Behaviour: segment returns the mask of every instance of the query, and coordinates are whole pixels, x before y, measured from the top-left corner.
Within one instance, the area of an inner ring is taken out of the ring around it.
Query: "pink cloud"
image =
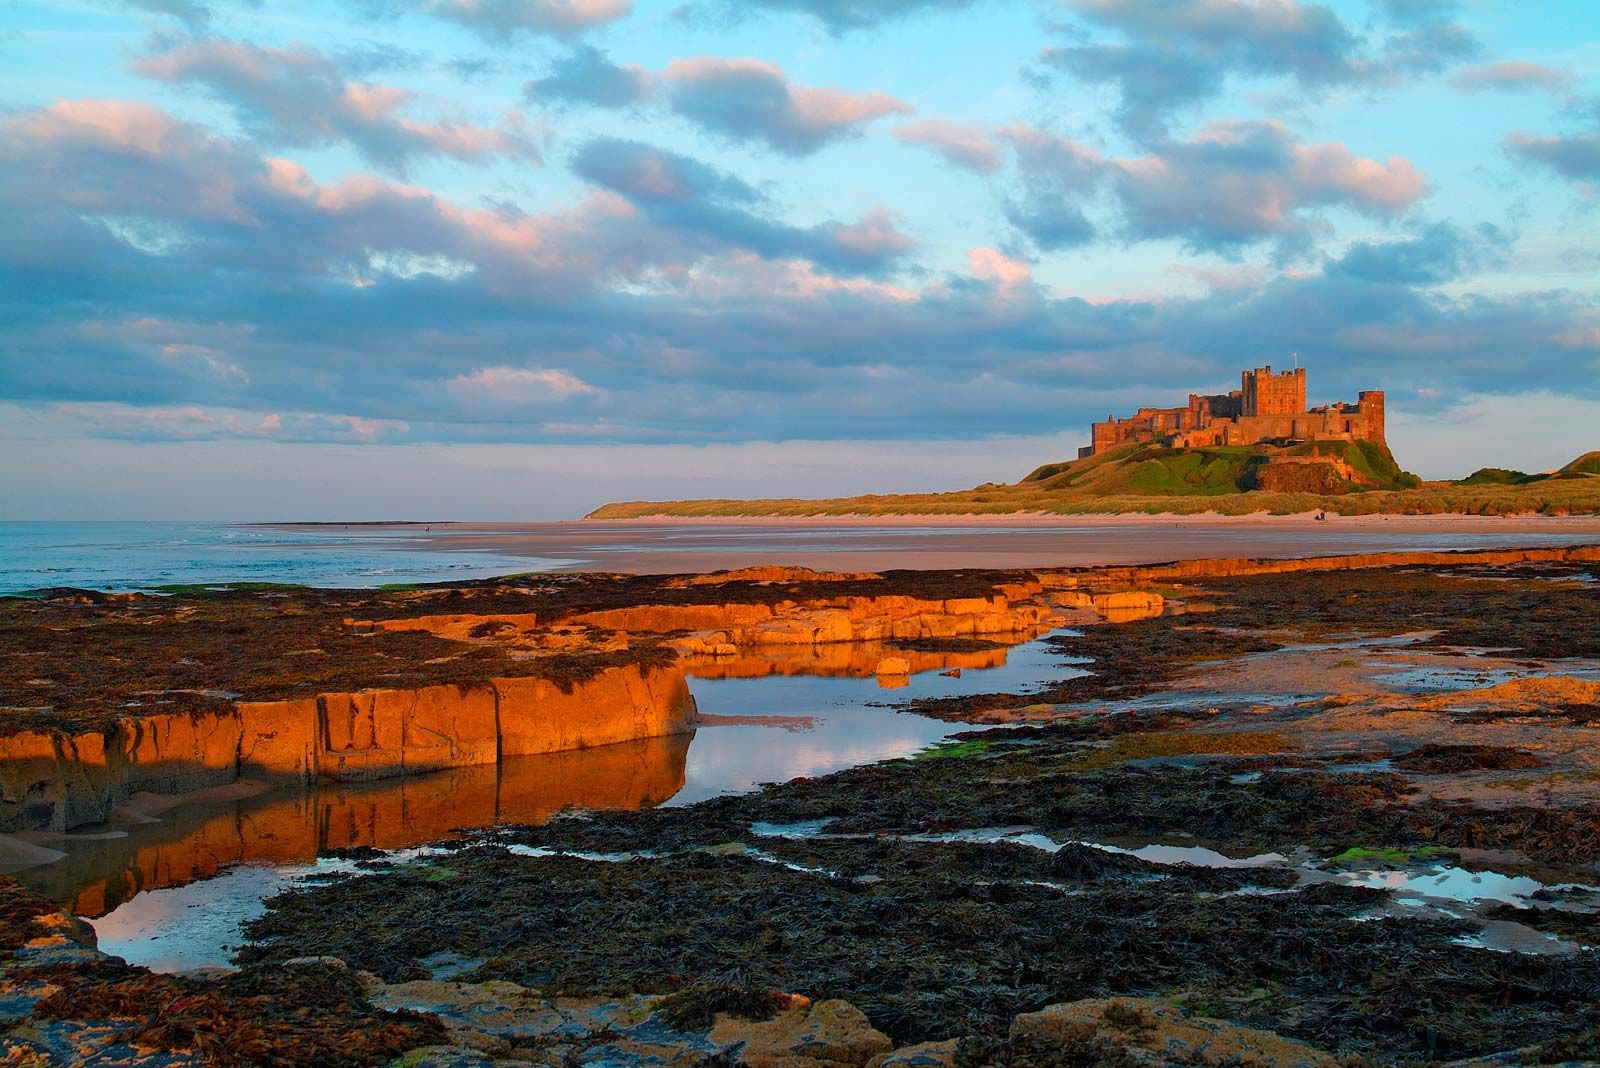
[[[495,366],[480,368],[449,380],[446,384],[451,391],[467,398],[514,404],[558,401],[577,396],[598,394],[599,390],[568,371],[558,369]]]
[[[1450,81],[1458,88],[1470,91],[1495,90],[1505,91],[1536,90],[1558,95],[1570,94],[1576,84],[1576,77],[1570,72],[1528,61],[1508,60],[1463,69]]]
[[[911,113],[911,106],[882,92],[857,93],[839,89],[794,85],[777,64],[746,58],[696,57],[671,61],[653,80],[664,87],[670,106],[681,115],[714,132],[739,139],[760,139],[776,150],[795,155],[811,153],[828,143],[859,136],[863,125],[886,115]]]
[[[835,228],[831,234],[836,244],[866,259],[881,259],[914,249],[916,241],[896,228],[894,214],[885,209],[875,209],[853,224]]]
[[[934,118],[915,122],[900,123],[893,131],[893,136],[903,144],[927,148],[957,166],[985,174],[995,173],[1005,165],[1005,153],[995,140],[989,127]]]
[[[265,140],[302,147],[348,141],[370,160],[391,170],[403,171],[415,155],[438,155],[471,162],[499,158],[541,163],[539,147],[520,112],[511,111],[496,128],[450,119],[423,121],[404,114],[420,102],[416,93],[389,85],[348,81],[335,60],[304,45],[276,48],[217,38],[194,38],[134,61],[131,69],[145,77],[169,83],[199,84],[230,104]]]
[[[1031,270],[1025,262],[1008,256],[994,248],[986,247],[975,247],[968,250],[967,255],[969,270],[974,277],[993,284],[1002,291],[1014,291],[1032,284]]]

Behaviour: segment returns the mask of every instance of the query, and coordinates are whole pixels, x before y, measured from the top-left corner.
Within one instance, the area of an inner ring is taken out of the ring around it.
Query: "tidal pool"
[[[971,726],[897,711],[891,704],[906,699],[990,692],[1022,692],[1083,672],[1038,639],[1008,648],[916,657],[918,673],[881,682],[870,673],[879,650],[827,651],[690,666],[691,688],[705,721],[696,732],[368,783],[320,783],[307,790],[266,784],[230,790],[226,800],[196,799],[177,805],[152,822],[88,827],[66,835],[18,835],[64,856],[17,872],[13,876],[92,922],[103,950],[154,970],[175,971],[226,965],[240,941],[242,924],[262,913],[264,900],[312,875],[357,869],[349,851],[376,850],[426,858],[431,846],[478,827],[539,823],[568,808],[631,809],[692,802],[777,782],[913,754]],[[960,667],[959,677],[940,673]]]

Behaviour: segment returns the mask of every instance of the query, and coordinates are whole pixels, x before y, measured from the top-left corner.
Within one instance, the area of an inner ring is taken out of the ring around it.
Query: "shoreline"
[[[1391,551],[1554,546],[1600,542],[1600,517],[1372,516],[1315,518],[1311,515],[1103,515],[1076,517],[1034,513],[1004,516],[800,517],[580,520],[536,523],[462,522],[386,526],[380,549],[493,554],[536,561],[529,570],[618,572],[638,574],[699,573],[763,564],[860,571],[1008,568],[1150,564],[1186,559],[1301,557]],[[307,528],[261,523],[251,529],[291,532]],[[317,530],[335,540],[339,533],[324,523]],[[372,530],[372,526],[351,526],[352,537]]]
[[[411,531],[445,528],[454,531],[523,531],[531,528],[600,529],[608,527],[641,528],[664,526],[704,527],[747,526],[796,527],[846,527],[1035,526],[1044,527],[1179,525],[1287,525],[1317,522],[1340,526],[1455,526],[1514,530],[1565,527],[1575,527],[1600,532],[1600,514],[1552,516],[1531,513],[1519,515],[1479,515],[1463,513],[1383,513],[1352,515],[1326,513],[1326,520],[1316,520],[1317,512],[1282,513],[1258,512],[1236,515],[1213,511],[1194,513],[1173,512],[1067,513],[1031,511],[1007,513],[930,513],[713,516],[680,516],[662,513],[644,516],[515,521],[511,520],[375,521],[292,521],[225,524],[239,529],[292,531],[333,529]]]

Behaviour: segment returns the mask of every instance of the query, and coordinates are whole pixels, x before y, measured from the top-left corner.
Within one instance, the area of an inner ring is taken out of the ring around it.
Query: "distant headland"
[[[1503,468],[1483,468],[1460,480],[1427,482],[1401,468],[1387,444],[1384,392],[1363,390],[1355,402],[1308,407],[1306,369],[1274,372],[1270,365],[1241,372],[1241,388],[1219,395],[1190,394],[1184,407],[1140,408],[1133,415],[1092,423],[1089,445],[1078,449],[1078,459],[1044,464],[1016,483],[988,483],[967,490],[920,494],[888,494],[812,500],[789,498],[619,502],[604,505],[585,518],[877,515],[1200,513],[1235,515],[1254,513],[1565,515],[1600,513],[1600,450],[1586,453],[1556,471],[1532,474]]]

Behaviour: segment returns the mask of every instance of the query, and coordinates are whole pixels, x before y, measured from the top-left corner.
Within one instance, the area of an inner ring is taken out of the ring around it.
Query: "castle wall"
[[[1306,371],[1302,368],[1274,373],[1269,365],[1241,373],[1241,389],[1224,395],[1190,395],[1184,408],[1140,408],[1133,416],[1120,419],[1113,416],[1091,425],[1091,445],[1078,451],[1080,459],[1129,443],[1162,443],[1177,447],[1204,447],[1226,445],[1246,445],[1275,440],[1337,440],[1386,442],[1384,395],[1381,391],[1362,391],[1357,405],[1335,404],[1310,410],[1306,406]]]

